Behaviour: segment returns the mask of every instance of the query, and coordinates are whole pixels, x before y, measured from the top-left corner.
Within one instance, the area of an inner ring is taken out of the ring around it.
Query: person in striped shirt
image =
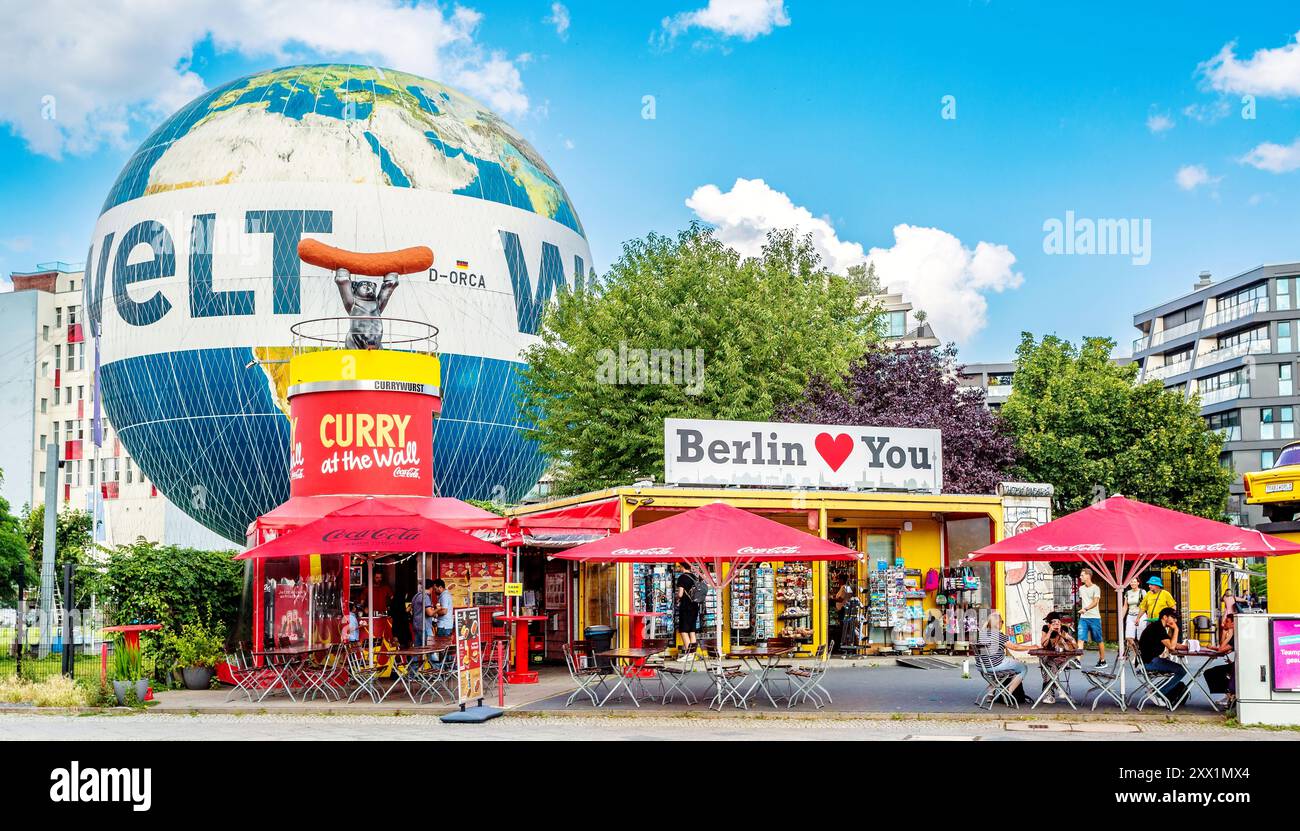
[[[1023,703],[1029,700],[1024,691],[1023,682],[1027,669],[1027,665],[1010,657],[1008,651],[1028,651],[1035,647],[1031,644],[1016,644],[1003,631],[1003,619],[997,611],[991,611],[977,641],[978,646],[976,658],[977,664],[982,671],[989,673],[1014,672],[1016,676],[1007,686],[1008,690]]]

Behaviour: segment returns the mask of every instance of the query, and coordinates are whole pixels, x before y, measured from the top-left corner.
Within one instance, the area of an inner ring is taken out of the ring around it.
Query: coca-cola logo
[[[1220,542],[1218,543],[1202,544],[1180,543],[1174,546],[1174,551],[1238,551],[1243,550],[1244,546],[1239,542]]]
[[[1054,545],[1050,544],[1040,545],[1037,550],[1041,552],[1055,553],[1056,552],[1099,552],[1105,550],[1105,545],[1097,543],[1082,543],[1070,545]]]
[[[792,545],[790,546],[777,546],[764,548],[752,547],[744,547],[737,549],[737,554],[742,555],[776,555],[793,554],[797,553],[801,550],[800,546]]]
[[[645,548],[641,549],[631,548],[620,548],[612,550],[612,554],[616,556],[671,556],[674,549],[671,547],[661,547],[659,548]]]
[[[391,527],[375,529],[348,530],[338,529],[330,531],[323,535],[322,541],[327,542],[339,541],[368,542],[414,541],[419,539],[419,530],[414,528]]]

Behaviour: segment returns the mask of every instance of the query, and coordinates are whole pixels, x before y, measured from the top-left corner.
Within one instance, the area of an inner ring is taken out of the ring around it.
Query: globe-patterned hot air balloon
[[[433,467],[440,495],[515,500],[535,484],[545,462],[527,436],[514,397],[522,350],[535,342],[542,309],[554,293],[579,287],[592,258],[581,225],[564,189],[536,150],[496,114],[454,88],[406,73],[355,64],[287,67],[249,76],[205,93],[168,118],[136,151],[109,192],[91,240],[85,285],[87,312],[98,341],[102,408],[130,454],[164,494],[206,526],[240,543],[250,522],[288,497],[289,435],[285,384],[294,323],[345,315],[331,274],[298,260],[297,244],[304,237],[354,251],[386,251],[422,244],[436,254],[430,272],[403,277],[384,316],[426,322],[438,328],[444,410],[436,424]]]

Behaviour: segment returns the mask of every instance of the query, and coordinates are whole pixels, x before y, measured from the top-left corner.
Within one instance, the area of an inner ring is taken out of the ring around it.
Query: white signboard
[[[942,438],[939,430],[924,429],[679,419],[665,419],[665,481],[676,484],[749,485],[796,487],[844,487],[859,490],[887,490],[938,493],[942,487]]]

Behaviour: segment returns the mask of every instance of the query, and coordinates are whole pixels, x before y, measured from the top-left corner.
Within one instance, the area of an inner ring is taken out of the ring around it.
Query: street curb
[[[1204,714],[1190,714],[1174,717],[1133,713],[1048,713],[1032,715],[1017,715],[1011,713],[895,712],[868,711],[864,712],[759,712],[738,710],[725,712],[705,711],[670,712],[666,711],[536,710],[516,709],[505,712],[506,717],[521,718],[565,718],[652,719],[749,719],[757,721],[934,721],[1047,722],[1151,724],[1225,724],[1223,716]]]

